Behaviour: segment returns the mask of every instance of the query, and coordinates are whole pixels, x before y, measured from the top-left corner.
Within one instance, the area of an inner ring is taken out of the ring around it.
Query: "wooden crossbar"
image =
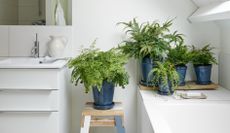
[[[124,124],[124,113],[122,105],[122,103],[118,102],[116,102],[114,107],[112,109],[106,110],[97,110],[93,108],[93,104],[92,102],[88,102],[85,104],[85,108],[82,113],[81,128],[81,133],[88,133],[88,129],[91,127],[116,127],[118,132],[119,133],[125,133]]]
[[[93,127],[103,127],[101,126],[106,127],[114,127],[115,125],[115,120],[109,119],[93,119],[95,120],[91,120],[90,126]]]

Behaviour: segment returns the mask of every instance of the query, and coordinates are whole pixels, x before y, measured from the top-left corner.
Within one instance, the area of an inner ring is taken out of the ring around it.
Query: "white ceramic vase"
[[[51,39],[48,43],[48,52],[51,57],[57,58],[61,58],[63,55],[63,53],[66,47],[67,43],[67,38],[63,36],[50,36],[50,40]]]

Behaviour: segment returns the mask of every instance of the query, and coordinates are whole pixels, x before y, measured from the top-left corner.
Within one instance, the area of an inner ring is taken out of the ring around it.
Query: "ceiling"
[[[221,2],[228,1],[230,0],[192,0],[196,5],[200,7],[206,5],[217,2]]]

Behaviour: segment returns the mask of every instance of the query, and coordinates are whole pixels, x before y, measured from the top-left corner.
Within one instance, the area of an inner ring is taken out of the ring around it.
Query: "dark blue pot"
[[[179,86],[184,86],[185,84],[186,70],[187,72],[187,66],[183,65],[185,66],[176,66],[176,70],[179,75]]]
[[[205,85],[210,84],[211,82],[211,74],[212,66],[211,64],[209,65],[194,65],[196,75],[197,79],[196,83],[198,84]]]
[[[150,76],[149,74],[152,69],[157,65],[153,63],[155,62],[148,56],[147,56],[143,58],[141,62],[141,71],[142,73],[141,84],[147,86],[154,86],[152,82],[153,77],[152,73]]]
[[[104,81],[100,92],[97,88],[98,87],[94,87],[93,89],[94,103],[94,108],[100,110],[105,110],[113,108],[114,104],[113,100],[114,90],[114,84],[112,83],[110,83],[106,81]]]
[[[168,84],[165,85],[160,83],[159,85],[158,94],[163,95],[172,95],[174,93],[174,89],[173,91],[171,83],[169,80]]]

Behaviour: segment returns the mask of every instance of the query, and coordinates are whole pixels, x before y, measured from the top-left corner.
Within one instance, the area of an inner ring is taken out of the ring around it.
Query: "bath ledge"
[[[179,99],[172,96],[159,96],[156,92],[149,90],[139,90],[138,94],[141,101],[149,118],[151,125],[154,130],[154,133],[215,133],[219,132],[224,133],[229,133],[230,129],[229,125],[230,121],[230,90],[221,87],[216,90],[208,90],[192,91],[197,93],[200,92],[204,93],[207,97],[207,99]],[[178,91],[175,93],[184,93],[190,91]]]

